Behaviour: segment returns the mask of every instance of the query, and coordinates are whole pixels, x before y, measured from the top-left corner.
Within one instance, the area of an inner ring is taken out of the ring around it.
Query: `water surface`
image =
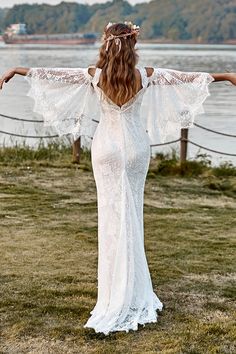
[[[138,45],[139,61],[140,65],[169,68],[184,71],[196,71],[215,72],[236,71],[236,47],[228,45],[163,45],[146,43]],[[0,48],[1,61],[0,66],[1,74],[9,68],[17,66],[34,67],[40,66],[49,67],[86,67],[95,63],[98,57],[99,43],[92,45],[83,45],[75,47],[35,45],[7,46],[1,43]],[[227,82],[211,84],[210,89],[211,96],[207,98],[204,105],[206,114],[197,116],[196,122],[210,128],[218,131],[236,135],[236,87]],[[4,90],[0,95],[0,113],[12,116],[28,119],[41,119],[32,112],[32,101],[26,95],[29,86],[23,77],[17,76],[13,81],[6,85]],[[220,151],[236,154],[236,139],[210,133],[195,127],[189,130],[189,138],[199,144]],[[47,135],[48,131],[43,128],[41,124],[23,123],[0,117],[0,130],[28,135]],[[222,161],[230,161],[236,164],[236,157],[223,156],[203,150],[189,144],[188,155],[189,159],[195,158],[197,153],[207,153],[211,157],[213,164],[218,164]],[[0,133],[0,144],[11,145],[22,142],[22,138],[10,137]],[[24,139],[26,143],[32,146],[37,146],[38,139]],[[155,149],[158,151],[170,151],[170,147]]]

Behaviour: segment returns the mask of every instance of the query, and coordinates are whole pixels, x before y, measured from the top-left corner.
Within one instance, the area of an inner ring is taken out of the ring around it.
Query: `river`
[[[196,71],[215,72],[236,71],[236,46],[214,45],[178,45],[138,44],[139,65],[169,68],[184,71]],[[0,69],[1,74],[9,68],[17,66],[34,67],[42,66],[47,67],[85,67],[93,64],[97,61],[99,44],[73,47],[61,46],[24,45],[18,46],[7,46],[1,43],[0,49],[1,60]],[[222,132],[236,135],[236,87],[227,82],[210,84],[210,94],[204,105],[206,113],[198,116],[196,122],[211,129]],[[32,112],[32,102],[26,95],[29,88],[25,79],[19,76],[6,85],[0,96],[0,114],[27,119],[41,119]],[[208,148],[236,154],[236,139],[216,134],[194,127],[189,130],[189,139]],[[0,130],[15,133],[27,135],[47,135],[48,130],[43,129],[41,124],[25,123],[8,119],[0,116]],[[225,156],[203,150],[189,143],[188,150],[188,159],[194,159],[198,153],[207,154],[215,166],[226,161],[236,164],[236,157]],[[22,143],[22,139],[0,133],[0,145],[8,146]],[[38,139],[26,138],[25,144],[37,147]],[[155,151],[170,151],[171,147],[156,148]]]

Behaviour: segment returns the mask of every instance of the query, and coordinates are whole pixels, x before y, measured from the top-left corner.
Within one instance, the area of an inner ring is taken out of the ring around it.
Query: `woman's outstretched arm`
[[[11,69],[8,71],[1,77],[0,82],[0,89],[2,89],[4,83],[6,83],[10,81],[15,75],[16,74],[23,75],[21,76],[26,76],[29,70],[29,68],[17,67],[12,69]]]
[[[3,84],[8,82],[17,74],[24,76],[28,76],[34,80],[34,79],[46,82],[47,80],[48,84],[55,83],[59,83],[71,86],[74,84],[78,86],[82,86],[84,84],[90,84],[90,80],[91,76],[87,74],[87,68],[49,68],[45,67],[31,68],[17,67],[11,69],[4,74],[0,80],[0,88],[2,90]]]
[[[165,68],[156,68],[156,76],[153,79],[153,75],[155,71],[154,67],[146,67],[147,75],[149,77],[153,84],[159,85],[174,85],[194,82],[194,80],[197,80],[202,77],[203,79],[205,74],[208,74],[208,76],[213,78],[212,82],[223,81],[228,81],[235,85],[236,85],[236,72],[217,73],[195,72],[187,72]]]
[[[229,81],[233,84],[236,85],[236,73],[214,73],[210,75],[214,78],[214,81]]]

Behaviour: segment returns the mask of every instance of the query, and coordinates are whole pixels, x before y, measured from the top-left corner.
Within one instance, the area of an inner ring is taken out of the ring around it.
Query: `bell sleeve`
[[[209,73],[203,72],[183,72],[170,69],[154,68],[153,74],[148,79],[147,88],[145,93],[142,107],[145,127],[150,139],[150,144],[152,145],[174,140],[179,138],[181,128],[192,128],[196,115],[204,113],[203,103],[209,95],[209,85],[214,79]]]
[[[100,109],[95,92],[92,85],[92,76],[88,75],[88,68],[30,68],[25,77],[30,86],[27,96],[31,97],[34,101],[33,111],[43,116],[43,125],[46,127],[52,127],[59,137],[66,135],[71,135],[73,141],[77,140],[79,137],[83,137],[81,146],[90,149],[92,139],[98,124],[100,117]]]

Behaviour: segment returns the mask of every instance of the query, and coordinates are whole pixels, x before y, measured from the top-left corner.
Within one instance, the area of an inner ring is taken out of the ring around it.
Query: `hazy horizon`
[[[4,8],[5,7],[9,8],[17,4],[41,4],[46,3],[51,5],[55,5],[60,3],[63,1],[61,0],[0,0],[0,8]],[[64,2],[68,2],[72,3],[72,2],[84,4],[104,3],[108,1],[108,0],[63,0]],[[138,3],[149,2],[148,0],[127,0],[129,3],[134,4]]]

